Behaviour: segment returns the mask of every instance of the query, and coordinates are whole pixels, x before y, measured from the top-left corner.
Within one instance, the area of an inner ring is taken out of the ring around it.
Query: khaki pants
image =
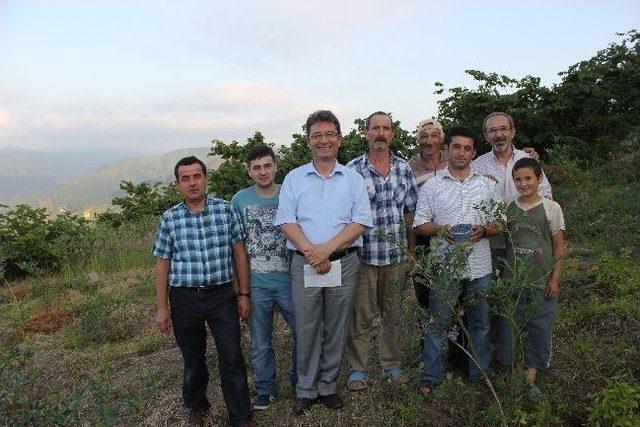
[[[350,327],[350,335],[347,346],[347,356],[351,369],[365,371],[369,356],[370,326],[378,311],[381,316],[382,325],[379,339],[380,361],[384,370],[400,366],[401,358],[398,349],[399,325],[399,291],[406,276],[405,261],[384,266],[361,265],[358,276],[353,315]]]

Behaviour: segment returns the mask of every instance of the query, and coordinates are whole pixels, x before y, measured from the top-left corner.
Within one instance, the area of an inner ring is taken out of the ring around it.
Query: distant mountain
[[[51,212],[56,212],[61,208],[73,212],[100,212],[108,207],[112,198],[124,194],[119,188],[120,181],[125,180],[135,183],[145,182],[158,182],[169,183],[173,181],[173,167],[180,158],[190,155],[194,155],[206,162],[208,168],[217,168],[221,161],[217,158],[207,157],[210,148],[204,147],[177,150],[163,155],[138,156],[123,159],[119,161],[79,175],[48,190],[27,198],[21,201],[36,206],[44,206]]]
[[[12,204],[18,201],[27,199],[31,194],[40,193],[50,190],[65,181],[82,173],[116,161],[122,158],[133,155],[132,150],[82,149],[45,151],[10,147],[0,148],[0,203]]]

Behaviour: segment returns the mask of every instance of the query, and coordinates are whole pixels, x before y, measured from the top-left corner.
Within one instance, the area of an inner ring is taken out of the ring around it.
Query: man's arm
[[[327,261],[333,252],[348,248],[354,241],[364,233],[366,227],[360,224],[351,222],[347,225],[337,234],[331,239],[323,244],[313,245],[305,252],[305,256],[309,262],[313,267],[317,266]]]
[[[167,295],[168,293],[168,277],[171,260],[170,259],[158,257],[156,264],[155,284],[157,296],[157,310],[155,320],[159,330],[166,333],[170,331],[171,323],[168,307]]]
[[[232,244],[233,261],[235,268],[235,273],[237,278],[238,294],[238,305],[239,317],[242,319],[247,319],[250,311],[250,299],[248,295],[250,291],[249,282],[249,274],[248,259],[243,240]]]
[[[504,225],[503,221],[499,220],[495,220],[485,225],[474,225],[472,230],[471,241],[473,243],[477,242],[483,238],[497,235],[504,230]]]
[[[559,286],[564,263],[564,259],[566,252],[566,246],[564,238],[564,231],[562,229],[552,236],[553,255],[555,259],[555,265],[547,287],[546,298],[557,298],[559,294]]]

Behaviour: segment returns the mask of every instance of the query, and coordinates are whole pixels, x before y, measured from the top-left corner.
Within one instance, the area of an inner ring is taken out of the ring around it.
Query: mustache
[[[388,142],[387,139],[383,136],[379,136],[375,138],[374,142]]]

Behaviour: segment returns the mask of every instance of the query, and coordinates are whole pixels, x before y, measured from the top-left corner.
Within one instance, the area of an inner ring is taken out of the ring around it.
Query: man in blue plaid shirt
[[[175,166],[176,185],[185,200],[163,213],[152,253],[157,257],[155,282],[157,294],[156,323],[161,331],[168,332],[173,324],[174,333],[184,361],[183,393],[184,405],[189,408],[191,421],[196,424],[202,424],[210,404],[206,395],[209,376],[206,364],[206,323],[214,338],[217,349],[222,390],[231,425],[252,425],[246,370],[241,352],[239,318],[246,319],[250,310],[248,265],[244,242],[244,230],[239,215],[229,202],[206,196],[207,176],[205,164],[194,156],[181,159]],[[234,270],[234,262],[239,291],[235,292],[232,285]],[[172,305],[169,312],[167,297]]]
[[[377,312],[381,314],[382,326],[380,336],[380,360],[384,373],[393,382],[406,383],[409,379],[400,366],[401,358],[398,348],[399,324],[399,289],[406,276],[406,248],[412,251],[414,244],[412,224],[417,201],[417,187],[409,164],[404,160],[392,154],[389,148],[393,138],[393,121],[387,113],[379,111],[370,115],[365,121],[365,136],[369,145],[366,153],[350,162],[347,166],[354,169],[363,176],[366,184],[372,211],[374,226],[363,233],[363,246],[360,252],[362,264],[359,271],[353,316],[350,327],[350,337],[347,347],[347,355],[351,370],[347,387],[353,391],[364,389],[367,385],[366,367],[369,355],[369,328]]]

